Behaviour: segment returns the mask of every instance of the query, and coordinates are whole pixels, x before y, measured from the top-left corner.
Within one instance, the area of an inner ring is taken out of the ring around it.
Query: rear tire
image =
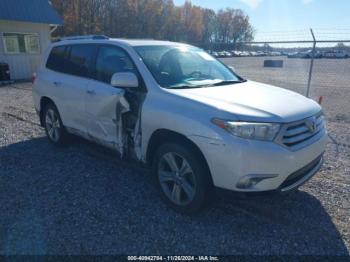
[[[48,138],[51,143],[57,146],[62,146],[66,144],[68,135],[62,123],[62,121],[58,111],[56,107],[53,103],[48,103],[45,107],[43,114],[43,121],[46,134]]]
[[[197,151],[190,146],[186,146],[179,143],[167,143],[160,146],[156,152],[152,167],[157,186],[164,201],[173,209],[178,212],[190,215],[198,213],[208,205],[210,199],[214,197],[211,176],[204,159],[199,155]]]

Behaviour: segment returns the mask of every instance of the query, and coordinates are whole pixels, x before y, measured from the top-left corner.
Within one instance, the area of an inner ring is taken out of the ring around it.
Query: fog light
[[[266,179],[277,177],[279,175],[273,174],[269,174],[267,175],[247,175],[241,178],[237,184],[237,188],[242,189],[248,189],[253,187],[260,182]]]

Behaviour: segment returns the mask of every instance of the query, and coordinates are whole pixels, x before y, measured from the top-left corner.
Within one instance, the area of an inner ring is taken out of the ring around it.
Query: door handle
[[[55,81],[53,83],[57,88],[57,86],[61,86],[61,82]]]
[[[97,93],[93,90],[87,90],[87,94],[91,95],[95,95]]]

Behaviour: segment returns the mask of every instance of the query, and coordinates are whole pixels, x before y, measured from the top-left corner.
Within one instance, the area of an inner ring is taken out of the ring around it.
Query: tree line
[[[253,40],[254,30],[250,23],[249,18],[242,10],[231,8],[222,9],[216,12],[214,10],[194,5],[188,0],[183,6],[175,6],[173,0],[51,0],[51,2],[64,20],[64,25],[55,31],[55,36],[64,36],[94,34],[104,34],[111,37],[128,38],[148,38],[184,42],[201,45],[207,45],[211,43],[232,44],[242,41],[249,41]]]

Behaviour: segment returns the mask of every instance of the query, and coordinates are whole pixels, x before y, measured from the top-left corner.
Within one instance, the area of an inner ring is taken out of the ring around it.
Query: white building
[[[0,0],[0,63],[4,62],[8,64],[10,68],[11,80],[26,79],[30,79],[32,75],[36,70],[40,62],[41,55],[50,43],[51,31],[57,26],[62,24],[62,20],[52,6],[47,0]]]

